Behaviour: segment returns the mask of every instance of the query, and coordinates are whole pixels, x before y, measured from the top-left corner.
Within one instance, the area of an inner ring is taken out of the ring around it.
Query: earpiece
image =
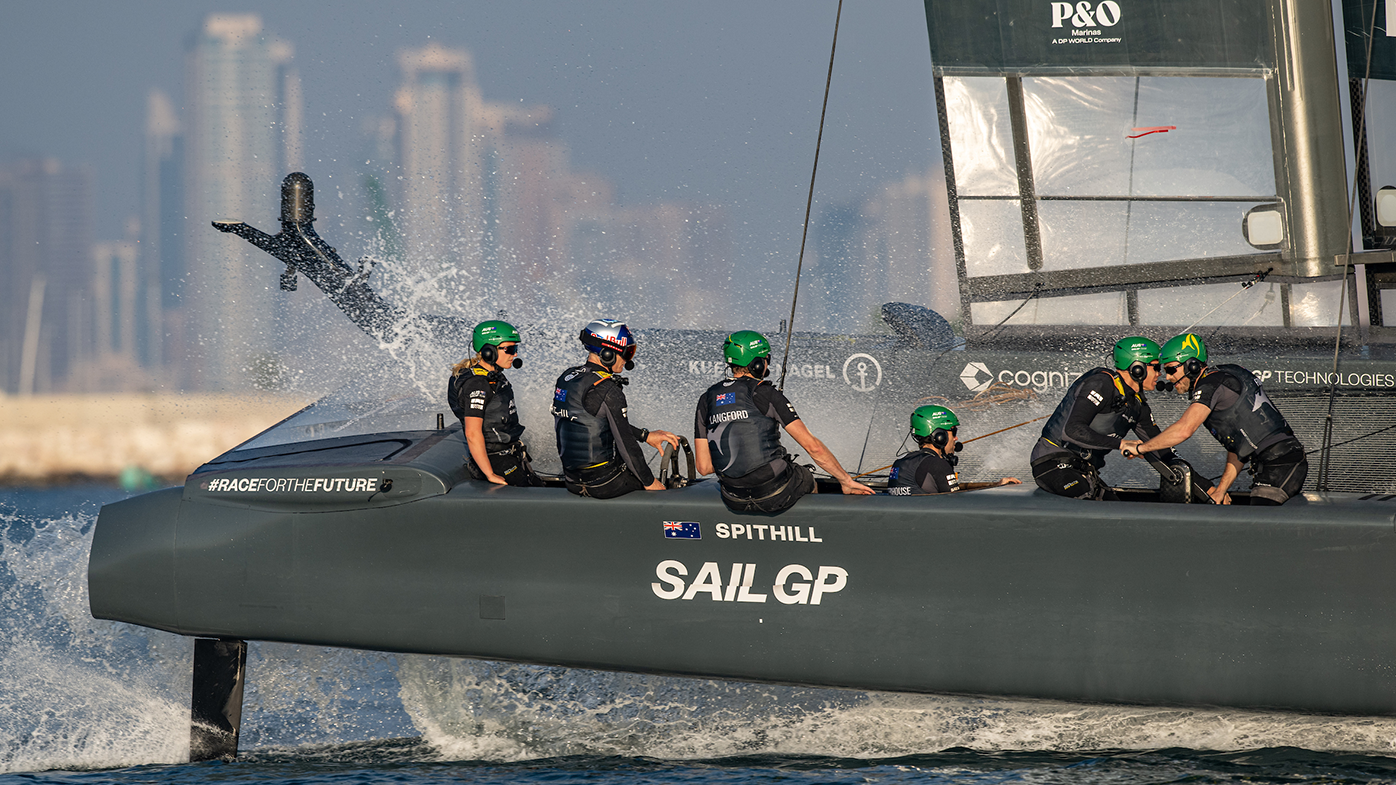
[[[1199,375],[1204,366],[1202,362],[1197,358],[1190,358],[1184,362],[1184,374],[1190,378],[1194,378]]]
[[[614,362],[617,356],[617,352],[613,349],[609,347],[603,347],[596,352],[603,365],[610,367]]]
[[[1131,378],[1138,382],[1143,382],[1148,373],[1148,365],[1140,361],[1135,361],[1129,365],[1128,372]]]
[[[749,371],[755,378],[764,379],[768,377],[769,373],[768,360],[764,357],[757,357],[748,366]]]
[[[943,449],[949,441],[949,432],[944,429],[937,429],[931,434],[930,441],[937,449]],[[957,448],[960,446],[957,443]]]
[[[485,344],[479,351],[480,358],[484,361],[493,365],[497,364],[498,355],[498,351],[496,346],[492,344]]]

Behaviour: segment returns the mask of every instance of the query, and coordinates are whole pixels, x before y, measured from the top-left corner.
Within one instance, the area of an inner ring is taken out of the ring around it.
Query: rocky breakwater
[[[309,401],[291,396],[187,394],[114,394],[108,395],[0,396],[0,485],[47,485],[70,482],[126,480],[134,476],[176,484],[198,466],[264,430],[304,406]]]

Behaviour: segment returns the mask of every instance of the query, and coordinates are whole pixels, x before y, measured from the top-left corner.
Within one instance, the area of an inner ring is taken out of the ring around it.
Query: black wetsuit
[[[1123,437],[1132,430],[1145,441],[1158,435],[1160,431],[1142,394],[1126,385],[1116,372],[1103,368],[1096,368],[1085,373],[1074,382],[1045,426],[1031,454],[1032,473],[1039,487],[1056,495],[1099,500],[1114,500],[1118,498],[1098,475],[1107,454],[1119,449]],[[1154,457],[1167,463],[1175,460],[1171,450],[1151,452]]]
[[[891,495],[923,495],[955,492],[961,490],[954,467],[938,452],[929,446],[923,446],[918,450],[904,455],[893,464],[889,479],[887,493]]]
[[[718,476],[723,502],[734,512],[783,512],[814,487],[812,473],[805,467],[794,463],[781,444],[780,429],[798,420],[799,416],[783,393],[769,383],[746,375],[726,379],[712,386],[700,397],[695,414],[695,439],[707,439],[714,470]]]
[[[1204,370],[1188,395],[1190,401],[1206,406],[1211,410],[1203,424],[1230,453],[1236,454],[1243,464],[1249,464],[1253,479],[1250,498],[1250,505],[1274,505],[1282,503],[1300,492],[1307,477],[1308,465],[1303,448],[1284,418],[1268,398],[1252,373],[1238,365],[1219,365]]]
[[[521,437],[525,429],[519,422],[513,389],[502,371],[489,371],[480,366],[472,366],[452,376],[448,385],[448,404],[464,428],[466,417],[480,418],[485,449],[493,472],[512,486],[543,486],[543,482],[532,470]],[[465,459],[466,468],[475,480],[485,480],[485,475],[474,463],[467,444]]]
[[[628,405],[622,389],[623,380],[598,364],[589,362],[564,371],[557,381],[552,405],[558,449],[568,490],[575,494],[597,498],[612,498],[644,488],[654,482],[654,476],[645,461],[640,446],[649,432],[629,424],[627,417]]]

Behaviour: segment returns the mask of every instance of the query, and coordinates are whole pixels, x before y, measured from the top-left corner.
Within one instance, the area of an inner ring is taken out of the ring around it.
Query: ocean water
[[[99,505],[125,496],[115,488],[81,487],[43,490],[0,489],[0,783],[330,783],[471,782],[552,783],[911,782],[998,784],[1002,782],[1072,783],[1396,782],[1396,719],[1333,717],[1219,710],[1106,706],[824,690],[669,678],[275,644],[251,643],[240,758],[233,762],[187,763],[191,642],[179,636],[91,618],[87,609],[85,568]]]

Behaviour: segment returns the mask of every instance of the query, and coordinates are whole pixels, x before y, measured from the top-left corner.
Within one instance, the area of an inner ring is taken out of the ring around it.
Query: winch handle
[[[679,463],[677,451],[667,442],[663,443],[660,460],[658,479],[666,488],[673,489],[685,487],[692,484],[696,478],[695,460],[690,444],[685,437],[679,435],[679,441],[682,449],[686,455],[687,467],[687,476],[685,477],[679,473]]]

